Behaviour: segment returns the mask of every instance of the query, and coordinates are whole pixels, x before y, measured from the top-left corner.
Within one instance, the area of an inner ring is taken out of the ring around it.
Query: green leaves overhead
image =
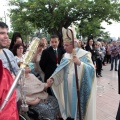
[[[11,9],[11,19],[13,28],[15,29],[15,24],[19,23],[27,29],[31,28],[31,26],[35,28],[35,29],[42,28],[40,29],[45,29],[48,33],[52,34],[56,34],[61,35],[62,26],[66,28],[71,25],[72,22],[79,21],[79,23],[82,21],[86,21],[92,23],[90,24],[94,24],[91,22],[95,19],[96,21],[97,19],[99,26],[102,21],[105,21],[109,23],[110,19],[112,19],[116,21],[120,21],[120,4],[114,2],[112,3],[111,4],[110,0],[11,0],[10,3],[11,6],[16,6],[16,8],[15,9]],[[86,30],[92,29],[92,27],[88,29]]]

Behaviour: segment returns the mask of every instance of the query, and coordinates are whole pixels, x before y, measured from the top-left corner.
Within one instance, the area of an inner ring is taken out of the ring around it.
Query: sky
[[[107,23],[103,22],[101,25],[106,29],[104,30],[109,32],[111,37],[115,37],[117,39],[119,36],[120,38],[120,23],[114,22],[110,25],[107,25]],[[10,20],[8,16],[6,15],[9,14],[8,9],[10,8],[7,4],[9,0],[0,0],[0,17],[2,17],[4,22],[5,22],[5,14],[6,16],[6,22],[10,29],[11,30],[10,24],[11,26],[10,21]]]
[[[119,22],[115,22],[113,21],[111,25],[107,25],[107,23],[105,22],[102,23],[102,26],[106,29],[104,30],[109,32],[111,37],[115,37],[117,39],[119,36],[120,38],[120,22],[118,23]]]
[[[3,22],[5,22],[5,15],[6,17],[6,22],[10,29],[10,20],[8,16],[9,12],[8,10],[10,7],[6,4],[8,4],[8,0],[0,0],[0,18],[3,18]]]

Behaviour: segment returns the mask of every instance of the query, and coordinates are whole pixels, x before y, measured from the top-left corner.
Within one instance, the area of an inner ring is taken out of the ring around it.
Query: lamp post
[[[6,12],[4,10],[4,14],[5,24],[6,22]]]
[[[4,16],[3,14],[4,18],[3,16],[4,20],[5,24],[6,22],[6,13],[5,9],[6,11],[6,6],[7,5],[3,4]]]

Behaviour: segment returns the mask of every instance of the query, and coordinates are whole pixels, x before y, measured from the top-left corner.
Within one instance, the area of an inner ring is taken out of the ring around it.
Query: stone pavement
[[[107,64],[107,66],[103,66],[103,69],[102,73],[103,77],[97,78],[97,102],[96,100],[97,104],[97,108],[96,113],[97,113],[96,118],[96,120],[117,120],[115,119],[117,111],[120,98],[120,95],[118,93],[118,72],[114,71],[115,70],[111,71],[110,70],[110,64]]]

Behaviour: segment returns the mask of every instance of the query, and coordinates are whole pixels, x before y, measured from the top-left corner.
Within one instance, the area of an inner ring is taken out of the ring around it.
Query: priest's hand
[[[53,79],[51,78],[47,80],[47,83],[49,87],[51,87],[53,83]]]
[[[73,62],[78,65],[80,66],[81,62],[77,56],[73,56]]]

